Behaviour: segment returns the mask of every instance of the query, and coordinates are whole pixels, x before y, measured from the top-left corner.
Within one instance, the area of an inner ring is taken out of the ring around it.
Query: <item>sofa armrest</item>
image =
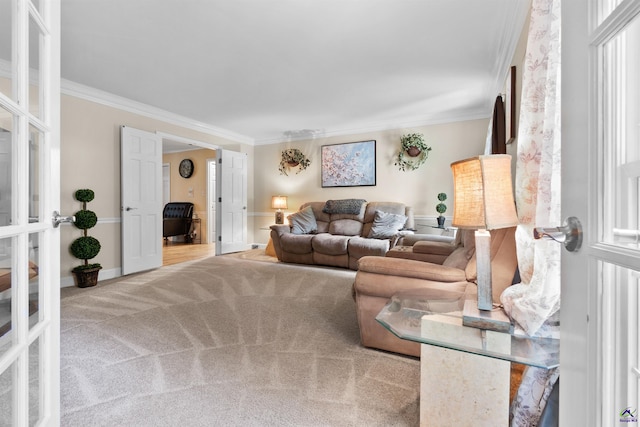
[[[278,225],[272,225],[271,224],[270,229],[274,231],[280,236],[284,234],[292,232],[291,231],[291,227],[287,224],[280,224]]]
[[[364,256],[359,260],[358,271],[361,271],[383,275],[401,277],[408,277],[439,282],[466,282],[466,275],[464,270],[432,263],[400,258]]]

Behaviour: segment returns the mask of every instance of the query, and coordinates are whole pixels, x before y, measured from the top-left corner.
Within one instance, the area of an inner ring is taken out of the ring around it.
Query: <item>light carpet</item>
[[[61,426],[417,426],[419,417],[419,360],[361,347],[351,289],[355,271],[254,261],[222,256],[172,266],[103,283],[90,289],[67,288],[62,290],[61,313]]]

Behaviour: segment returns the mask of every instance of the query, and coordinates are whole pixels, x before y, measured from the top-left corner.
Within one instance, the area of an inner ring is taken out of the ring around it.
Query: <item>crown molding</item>
[[[169,123],[229,140],[250,145],[254,145],[254,139],[250,137],[210,125],[142,103],[64,79],[61,79],[61,93],[67,95],[115,108],[161,121]]]
[[[498,56],[498,61],[494,64],[493,76],[495,76],[494,85],[495,91],[486,93],[488,97],[492,100],[491,104],[493,109],[493,101],[503,88],[509,74],[514,55],[519,41],[523,31],[528,32],[528,28],[524,28],[524,24],[530,12],[531,4],[531,0],[517,0],[513,2],[513,7],[510,11],[505,9],[505,24],[503,33],[503,37],[500,44],[497,48],[500,52]],[[528,7],[519,7],[516,3],[526,4]]]
[[[398,129],[410,128],[472,120],[485,119],[490,118],[491,114],[490,108],[464,111],[453,114],[441,114],[419,119],[411,119],[403,121],[382,121],[366,125],[356,128],[351,128],[328,130],[320,132],[313,138],[305,137],[295,138],[281,137],[254,140],[254,145],[271,145],[285,142],[302,141],[340,136],[344,136],[367,133]],[[493,99],[490,99],[492,105]]]
[[[61,78],[61,93],[70,96],[107,106],[179,126],[189,129],[243,144],[254,145],[254,139],[250,137],[197,121],[177,114],[104,91]],[[0,77],[11,78],[12,71],[10,62],[0,58]],[[38,83],[37,70],[31,70],[30,76],[34,84]]]

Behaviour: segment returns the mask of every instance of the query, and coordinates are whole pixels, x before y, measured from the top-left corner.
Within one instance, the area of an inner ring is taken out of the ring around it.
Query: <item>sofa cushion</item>
[[[349,255],[357,259],[362,257],[371,255],[376,256],[384,256],[388,252],[390,245],[390,240],[370,239],[356,236],[349,239],[348,247]]]
[[[332,220],[329,226],[329,233],[334,235],[347,236],[359,236],[362,230],[362,222],[352,219],[339,219],[335,220]]]
[[[363,199],[343,199],[341,200],[327,200],[323,209],[323,213],[334,214],[347,214],[358,215],[361,211],[362,205],[367,201]]]
[[[317,232],[317,225],[313,210],[309,205],[301,210],[295,213],[288,216],[289,221],[291,226],[291,232],[294,234],[308,234]]]
[[[332,255],[337,255],[348,254],[347,249],[350,236],[343,236],[333,235],[326,233],[316,235],[312,242],[312,247],[314,251],[325,254]]]
[[[291,233],[287,233],[280,236],[280,244],[283,251],[295,254],[306,254],[312,252],[312,239],[317,236],[312,234],[300,235],[296,235]]]
[[[367,237],[377,239],[387,239],[392,237],[397,234],[399,230],[403,228],[407,218],[405,215],[394,214],[380,211],[376,211],[373,224],[369,232]]]
[[[301,205],[300,210],[301,210],[307,207],[311,207],[313,211],[316,220],[317,226],[317,233],[324,233],[328,232],[329,224],[331,220],[331,215],[322,212],[325,202],[307,202]]]

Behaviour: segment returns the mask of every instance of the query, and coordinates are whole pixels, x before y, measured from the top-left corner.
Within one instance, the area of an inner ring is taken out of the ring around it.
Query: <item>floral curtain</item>
[[[503,293],[501,300],[506,312],[527,335],[557,334],[557,316],[560,305],[560,253],[561,247],[558,243],[533,239],[533,228],[557,226],[561,223],[560,91],[560,0],[533,0],[523,75],[521,107],[519,120],[515,194],[520,222],[516,235],[521,283],[513,285]],[[545,370],[537,368],[529,368],[525,371],[518,395],[511,406],[512,426],[535,426],[558,375],[558,370]]]

